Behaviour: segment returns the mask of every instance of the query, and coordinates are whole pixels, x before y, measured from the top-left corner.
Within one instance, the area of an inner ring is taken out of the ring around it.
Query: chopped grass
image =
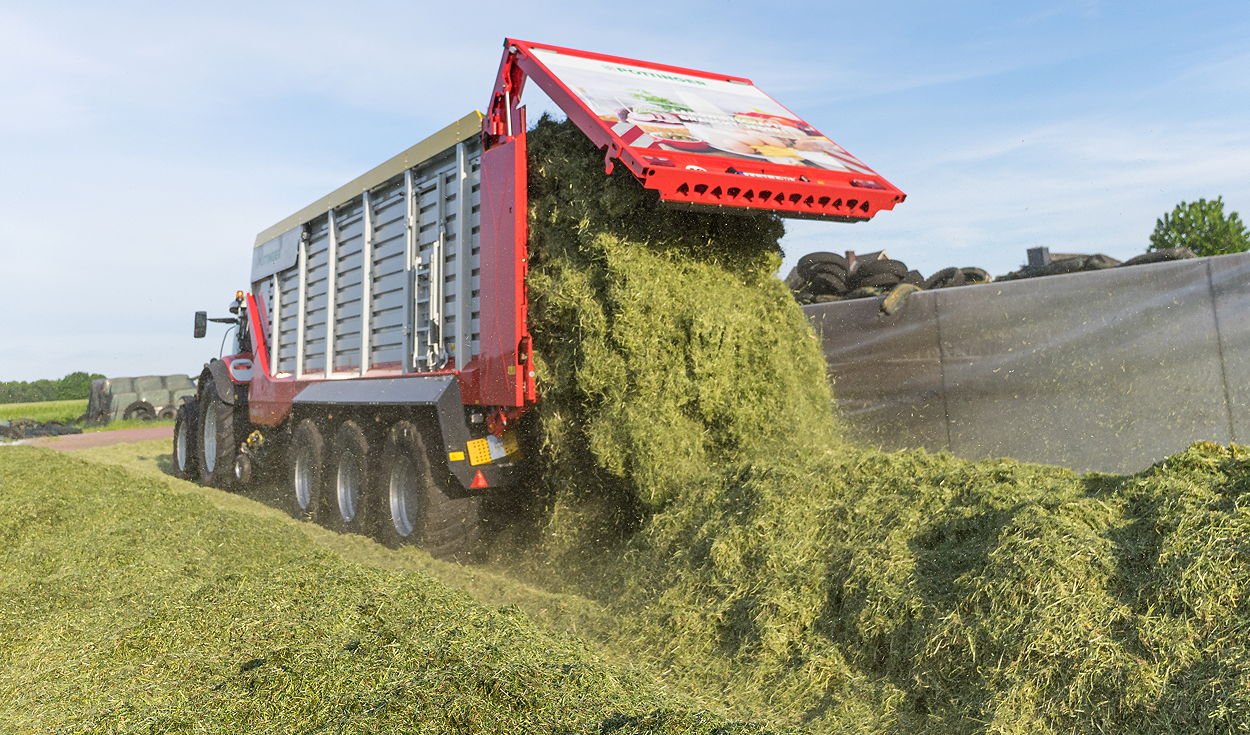
[[[214,508],[201,494],[179,489],[180,483],[25,446],[0,451],[0,700],[0,728],[8,732],[170,732],[517,732],[707,733],[762,732],[756,725],[736,725],[690,705],[638,672],[606,665],[574,640],[543,634],[516,609],[484,607],[422,574],[400,573],[353,563],[312,543],[296,525]]]
[[[8,403],[0,404],[0,420],[8,420],[26,418],[44,422],[51,421],[57,421],[68,423],[75,421],[86,412],[88,400],[84,399],[65,400],[17,403]]]
[[[998,460],[975,463],[922,452],[881,453],[842,442],[816,341],[783,287],[773,279],[780,228],[767,217],[716,217],[662,210],[626,173],[602,177],[602,156],[567,125],[542,121],[531,133],[531,315],[543,401],[530,428],[533,451],[540,457],[527,531],[501,554],[533,579],[600,599],[622,618],[640,621],[620,634],[667,659],[677,679],[724,684],[732,706],[769,712],[828,731],[901,733],[1236,732],[1250,729],[1250,520],[1242,510],[1250,483],[1250,456],[1244,448],[1199,445],[1135,477],[1080,476],[1063,469]]]

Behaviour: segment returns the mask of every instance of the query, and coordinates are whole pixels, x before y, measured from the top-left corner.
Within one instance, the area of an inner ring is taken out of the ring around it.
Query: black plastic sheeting
[[[1199,440],[1246,443],[1250,434],[1250,254],[1238,254],[914,293],[894,315],[881,314],[879,298],[803,306],[821,337],[841,411],[859,440],[889,449],[921,447],[975,459],[1003,456],[1065,466],[1082,471],[1135,472]]]

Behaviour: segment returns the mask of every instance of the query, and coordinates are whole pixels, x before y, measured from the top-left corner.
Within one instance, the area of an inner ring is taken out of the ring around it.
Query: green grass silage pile
[[[761,732],[684,706],[646,677],[605,665],[578,644],[542,633],[517,610],[486,608],[421,574],[401,573],[351,563],[311,542],[297,524],[219,510],[202,495],[180,489],[181,482],[86,462],[46,450],[16,447],[0,450],[0,731],[7,733],[97,732],[446,733],[725,733]]]
[[[883,453],[842,444],[829,401],[821,356],[804,318],[774,273],[780,224],[767,217],[720,217],[662,210],[624,171],[604,178],[601,157],[571,126],[543,121],[531,133],[531,316],[543,398],[532,439],[542,459],[532,540],[549,579],[602,599],[619,613],[627,645],[657,653],[673,678],[707,689],[721,686],[728,706],[806,723],[821,731],[895,733],[1250,732],[1250,515],[1250,457],[1244,449],[1201,444],[1135,477],[1082,477],[1063,469],[1004,461],[970,462],[922,452]]]

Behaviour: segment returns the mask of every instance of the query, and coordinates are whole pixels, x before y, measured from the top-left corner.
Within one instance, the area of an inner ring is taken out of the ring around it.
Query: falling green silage
[[[660,210],[623,169],[605,180],[601,160],[572,126],[544,121],[528,136],[531,155],[531,314],[542,392],[540,453],[545,487],[558,489],[553,498],[558,515],[610,510],[610,517],[580,518],[562,527],[577,537],[591,534],[598,547],[697,488],[717,486],[726,467],[795,445],[825,446],[836,438],[824,363],[799,310],[773,275],[779,265],[781,222],[768,215],[734,217]]]
[[[605,600],[634,624],[620,634],[639,650],[657,651],[675,678],[708,688],[722,683],[728,705],[837,731],[899,733],[1233,732],[1250,730],[1250,519],[1242,509],[1250,484],[1250,458],[1244,449],[1200,445],[1136,477],[1082,477],[1066,470],[1002,460],[975,463],[917,451],[889,454],[848,446],[840,440],[817,343],[783,286],[774,279],[780,225],[766,217],[700,215],[661,209],[627,174],[602,175],[602,156],[568,125],[543,121],[531,133],[532,316],[542,396],[533,435],[542,461],[536,487],[543,501],[533,538],[550,578]]]

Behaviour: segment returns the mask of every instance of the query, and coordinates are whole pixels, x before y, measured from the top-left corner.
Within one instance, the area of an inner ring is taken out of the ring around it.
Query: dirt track
[[[158,426],[68,435],[53,437],[43,437],[30,440],[26,443],[33,446],[40,446],[62,451],[69,451],[127,443],[159,439],[173,439],[173,426]]]

